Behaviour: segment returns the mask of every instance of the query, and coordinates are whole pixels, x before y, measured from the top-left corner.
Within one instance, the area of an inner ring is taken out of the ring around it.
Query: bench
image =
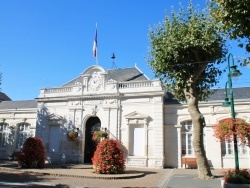
[[[182,157],[182,166],[184,164],[185,165],[185,169],[186,169],[186,165],[188,165],[188,167],[189,167],[192,168],[190,167],[195,168],[193,167],[197,168],[197,163],[196,158],[186,157]]]

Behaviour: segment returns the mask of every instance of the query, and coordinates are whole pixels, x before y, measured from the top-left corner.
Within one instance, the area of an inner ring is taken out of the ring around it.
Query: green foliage
[[[94,167],[94,171],[95,173],[108,174],[117,174],[124,173],[125,169],[125,159],[124,153],[118,140],[109,139],[105,139],[99,143],[93,156],[92,161]]]
[[[18,163],[20,167],[31,168],[44,168],[45,164],[46,155],[45,148],[40,138],[33,137],[29,137],[24,143],[23,148],[18,154]]]
[[[219,32],[218,34],[217,26],[206,10],[201,11],[195,10],[195,9],[190,2],[186,12],[184,8],[180,8],[179,13],[172,11],[171,17],[167,16],[165,17],[165,21],[155,27],[150,29],[149,34],[150,43],[151,43],[150,55],[148,62],[156,76],[164,81],[169,91],[173,93],[176,98],[180,101],[186,101],[186,94],[190,92],[192,96],[195,92],[200,100],[205,100],[211,93],[210,87],[214,87],[223,71],[219,69],[217,65],[223,62],[227,51],[225,47],[225,41]]]
[[[211,8],[211,14],[217,23],[219,23],[220,29],[221,31],[227,35],[231,39],[237,39],[239,48],[240,47],[244,47],[246,51],[246,52],[250,52],[250,8],[249,10],[250,5],[250,1],[248,0],[211,0],[210,6]],[[250,59],[249,57],[248,60],[246,58],[245,63],[249,63]],[[240,39],[244,39],[245,40],[240,40]]]

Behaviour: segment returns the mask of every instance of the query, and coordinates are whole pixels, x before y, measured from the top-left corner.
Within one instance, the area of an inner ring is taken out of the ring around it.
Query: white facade
[[[165,155],[164,154],[165,160],[164,166],[167,167],[183,168],[185,166],[181,163],[181,159],[187,157],[191,158],[195,157],[191,146],[188,145],[189,140],[189,136],[192,137],[192,128],[189,129],[188,125],[192,126],[190,115],[189,116],[187,105],[183,104],[170,104],[164,106],[164,119]],[[235,168],[235,161],[233,147],[233,143],[221,143],[215,139],[213,127],[217,123],[222,119],[231,118],[231,111],[230,107],[222,107],[222,101],[215,102],[209,102],[199,104],[199,108],[204,117],[206,122],[206,126],[204,128],[204,143],[207,157],[210,167],[215,169],[228,168]],[[250,122],[250,101],[248,100],[241,101],[236,99],[235,104],[236,118],[244,119],[245,121]],[[239,164],[240,168],[250,168],[250,151],[249,147],[242,145],[238,145],[239,153]]]
[[[42,138],[45,145],[48,161],[57,163],[64,162],[70,162],[89,163],[93,154],[95,146],[91,138],[91,134],[96,129],[100,127],[108,130],[111,138],[118,139],[122,143],[127,154],[126,166],[161,168],[167,167],[184,168],[182,162],[182,158],[187,157],[195,157],[192,148],[192,126],[191,119],[185,104],[169,103],[165,101],[167,95],[159,80],[149,80],[136,68],[124,71],[120,69],[112,71],[107,71],[99,66],[92,66],[87,69],[78,77],[67,83],[61,87],[41,89],[40,93],[33,108],[16,109],[2,108],[3,103],[0,103],[0,123],[6,123],[6,132],[5,137],[8,141],[4,140],[5,146],[0,149],[0,158],[7,158],[20,149],[17,145],[21,143],[19,135],[26,131],[26,136],[34,136]],[[226,107],[221,107],[221,101],[214,101],[212,102],[200,103],[200,111],[204,115],[206,122],[204,130],[206,154],[211,168],[234,168],[234,155],[230,144],[223,145],[214,138],[213,133],[213,126],[220,120],[231,117],[230,108]],[[237,118],[241,118],[250,123],[250,98],[242,100],[235,100],[235,110],[237,114]],[[239,158],[240,168],[250,168],[250,154],[249,147],[244,147],[240,146],[240,153]],[[79,140],[75,142],[67,140],[67,133],[72,130],[78,132]],[[28,123],[28,128],[23,128],[24,125],[19,123]]]
[[[5,108],[1,108],[0,111],[0,158],[14,158],[13,154],[21,149],[23,143],[26,139],[27,138],[31,136],[35,136],[36,124],[37,116],[37,112],[36,108],[33,108],[34,104],[36,105],[38,103],[31,101],[26,101],[26,104],[31,104],[23,108],[23,102],[21,101],[16,101],[14,102],[10,102],[16,107],[11,107],[7,109]],[[0,107],[3,107],[3,103],[2,106]]]
[[[98,121],[102,128],[106,128],[110,133],[111,137],[118,139],[122,142],[127,151],[127,166],[134,166],[163,168],[164,157],[163,150],[163,98],[164,92],[159,80],[152,81],[150,80],[119,82],[112,79],[108,80],[107,72],[98,66],[92,66],[85,71],[80,77],[66,86],[58,88],[50,88],[42,89],[38,99],[38,120],[36,132],[36,136],[42,138],[47,150],[47,155],[51,161],[60,161],[62,155],[66,155],[66,161],[71,162],[91,162],[87,158],[88,153],[94,151],[87,151],[90,143],[87,130],[88,120]],[[67,140],[66,133],[73,128],[77,129],[80,136],[79,142],[71,142]]]

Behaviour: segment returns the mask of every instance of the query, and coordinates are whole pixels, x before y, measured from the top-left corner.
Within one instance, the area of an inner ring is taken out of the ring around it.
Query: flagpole
[[[98,49],[96,49],[96,65],[98,65]]]
[[[98,65],[98,50],[97,35],[97,24],[96,22],[96,27],[94,40],[93,47],[93,56],[95,57],[96,61],[96,65]]]
[[[97,21],[96,23],[96,65],[98,65],[98,49],[97,36]]]

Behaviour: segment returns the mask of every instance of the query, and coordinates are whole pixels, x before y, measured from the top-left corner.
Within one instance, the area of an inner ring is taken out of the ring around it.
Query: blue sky
[[[135,0],[131,1],[111,0],[100,1],[88,0],[0,0],[0,72],[2,72],[2,92],[6,93],[12,100],[30,100],[38,97],[41,88],[60,86],[78,76],[88,67],[97,64],[92,54],[93,41],[95,32],[96,22],[98,25],[98,64],[106,69],[112,69],[112,63],[111,54],[115,53],[115,63],[118,68],[132,67],[136,64],[138,68],[150,78],[155,78],[146,61],[149,46],[148,33],[149,27],[164,20],[165,14],[165,10],[170,10],[172,5],[177,8],[179,0],[159,0],[155,1],[151,0]],[[243,74],[237,83],[233,83],[234,87],[250,86],[249,68],[240,68]],[[238,58],[245,57],[245,53],[234,45],[229,51]],[[226,73],[222,78],[218,87],[224,87],[227,77]],[[193,0],[193,4],[203,4],[203,0]],[[188,4],[185,0],[183,5]]]

